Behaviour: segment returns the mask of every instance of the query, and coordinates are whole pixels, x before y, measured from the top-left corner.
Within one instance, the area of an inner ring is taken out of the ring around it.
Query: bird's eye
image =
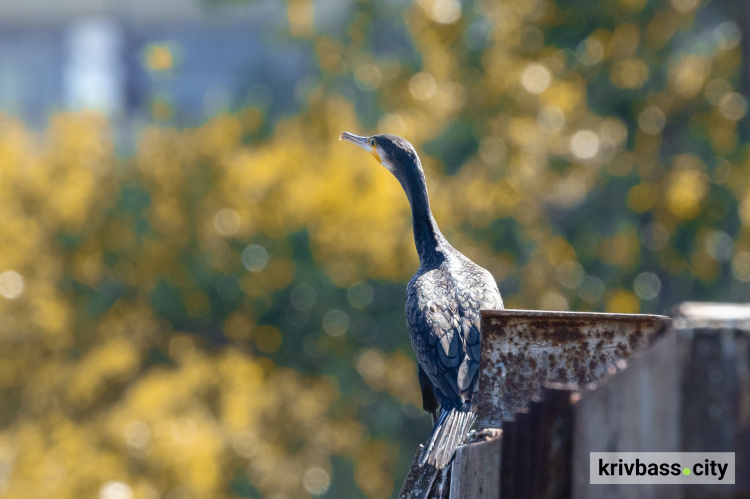
[[[374,147],[376,142],[375,139],[371,139],[370,143],[372,147]]]

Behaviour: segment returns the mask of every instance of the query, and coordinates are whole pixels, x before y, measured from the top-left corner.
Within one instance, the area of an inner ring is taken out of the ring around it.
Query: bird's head
[[[339,140],[346,140],[352,142],[371,154],[380,164],[384,166],[400,180],[407,176],[420,173],[422,170],[419,159],[413,146],[406,140],[400,137],[388,134],[384,134],[369,136],[360,136],[347,132],[343,132],[340,136]]]

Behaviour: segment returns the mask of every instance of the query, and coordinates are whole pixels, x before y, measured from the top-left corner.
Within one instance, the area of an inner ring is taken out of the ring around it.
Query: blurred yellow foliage
[[[613,265],[628,267],[634,267],[640,259],[639,257],[640,243],[637,232],[632,227],[628,227],[611,237],[602,240],[600,250],[602,260]]]
[[[618,289],[612,291],[607,294],[606,307],[606,311],[612,313],[638,313],[640,309],[640,305],[638,296],[630,290]]]
[[[665,195],[667,208],[679,219],[688,220],[695,218],[700,212],[701,203],[707,192],[708,186],[706,177],[702,170],[700,160],[692,156],[679,156],[675,161],[675,167],[670,173],[668,184]]]
[[[3,418],[24,416],[0,432],[0,460],[11,472],[3,482],[4,498],[99,496],[104,487],[124,482],[136,499],[176,491],[198,497],[221,497],[231,481],[231,462],[244,462],[256,488],[296,496],[306,493],[300,471],[315,463],[325,469],[331,454],[361,455],[364,429],[349,416],[332,416],[329,411],[339,398],[337,387],[329,381],[306,377],[291,369],[274,368],[232,347],[207,352],[191,335],[176,335],[139,300],[120,301],[92,323],[87,315],[78,316],[71,293],[61,293],[59,282],[68,270],[85,286],[97,287],[116,273],[145,298],[163,278],[187,290],[194,286],[176,256],[196,238],[208,249],[222,244],[222,240],[290,230],[289,226],[312,226],[324,258],[336,259],[344,250],[369,261],[368,252],[379,251],[383,275],[399,274],[384,255],[393,248],[389,239],[374,240],[387,248],[341,248],[328,255],[328,238],[340,238],[340,223],[354,224],[352,215],[342,221],[338,214],[347,210],[336,195],[358,184],[359,193],[381,204],[377,193],[397,190],[370,168],[354,179],[340,165],[355,161],[337,148],[335,160],[309,162],[311,139],[292,124],[279,128],[279,145],[274,150],[247,150],[238,143],[241,128],[234,117],[220,117],[198,130],[178,132],[155,128],[145,134],[136,160],[138,176],[153,195],[146,213],[152,232],[138,235],[126,215],[105,219],[104,212],[118,202],[127,173],[113,154],[105,123],[94,115],[67,115],[54,118],[40,154],[33,153],[36,141],[19,123],[3,117],[0,168],[5,222],[0,230],[0,270],[13,269],[3,280],[5,297],[0,299],[2,356],[0,383],[8,401]],[[252,339],[259,352],[274,352],[282,342],[281,332],[272,326],[254,326],[251,314],[236,314],[225,323],[229,336],[241,340]],[[281,248],[249,287],[265,296],[291,282],[293,265]],[[201,179],[210,172],[199,170],[206,159],[222,167],[211,173],[221,177],[203,199],[202,221],[194,222],[189,206]],[[241,218],[237,231],[217,230],[215,211],[233,206]],[[374,494],[389,493],[393,485],[388,466],[385,474],[365,484]],[[172,367],[147,363],[148,349],[160,346],[170,353]],[[61,232],[83,241],[71,252],[56,239]],[[190,310],[212,307],[199,292],[192,291]],[[117,251],[119,262],[113,267],[106,252]],[[406,233],[409,219],[396,217]],[[415,364],[406,358],[406,368],[412,372]],[[276,216],[256,217],[262,211]],[[294,198],[307,207],[289,203]]]

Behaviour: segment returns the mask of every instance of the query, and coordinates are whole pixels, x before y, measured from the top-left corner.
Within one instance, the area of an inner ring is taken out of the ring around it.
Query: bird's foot
[[[502,434],[502,430],[498,428],[486,428],[478,431],[473,429],[467,436],[467,441],[472,443],[476,442],[487,441],[497,438]]]

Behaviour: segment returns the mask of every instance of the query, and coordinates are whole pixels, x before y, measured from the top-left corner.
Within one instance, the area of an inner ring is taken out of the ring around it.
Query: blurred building
[[[262,107],[272,116],[290,111],[294,104],[294,85],[314,69],[304,48],[285,37],[286,14],[284,4],[272,1],[176,0],[2,0],[0,20],[0,110],[22,119],[33,128],[44,128],[50,114],[62,110],[87,108],[100,110],[122,129],[131,129],[154,119],[180,126],[195,124],[223,109],[254,105]]]

